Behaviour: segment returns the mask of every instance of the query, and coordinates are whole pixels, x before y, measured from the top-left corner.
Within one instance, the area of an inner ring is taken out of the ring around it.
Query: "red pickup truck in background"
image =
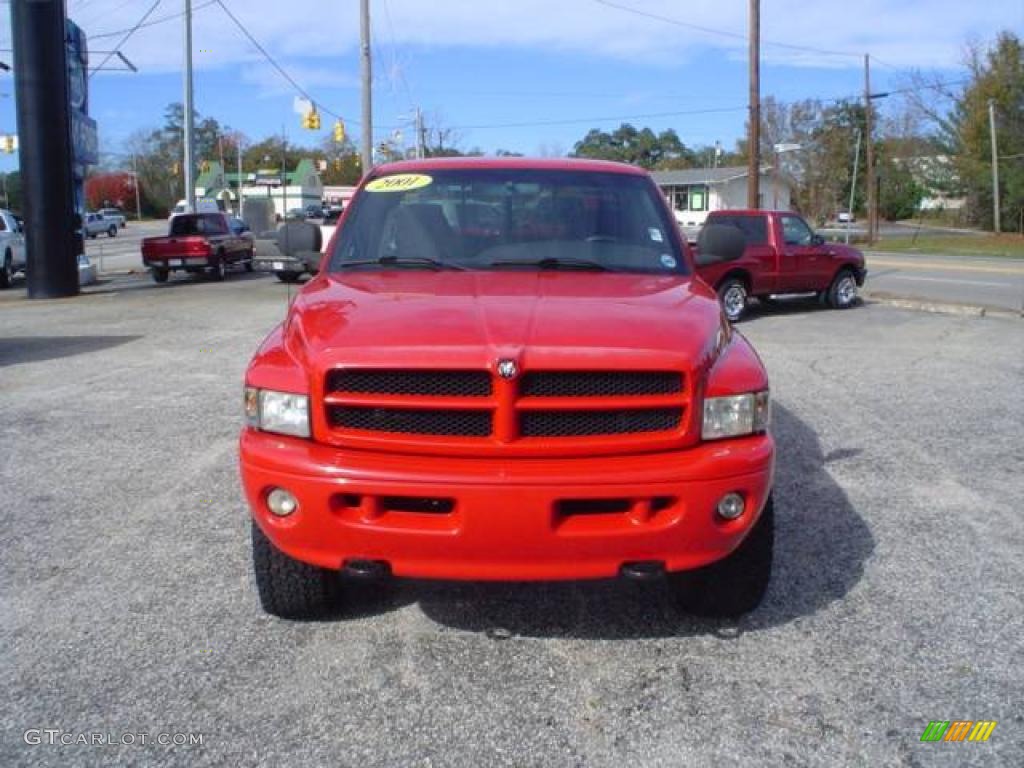
[[[732,322],[741,318],[751,295],[763,301],[776,294],[817,293],[822,302],[841,310],[856,303],[859,287],[863,285],[867,273],[863,253],[851,247],[826,241],[812,230],[802,217],[792,212],[755,210],[725,210],[710,212],[705,223],[736,228],[743,234],[747,246],[740,260],[702,265],[698,254],[697,273],[717,292],[726,315]]]
[[[142,258],[145,266],[149,267],[154,281],[158,283],[166,282],[171,271],[183,270],[191,273],[209,271],[217,281],[225,278],[228,265],[241,264],[248,270],[252,270],[253,238],[242,220],[232,219],[222,213],[175,214],[170,219],[168,236],[145,238],[142,242]]]

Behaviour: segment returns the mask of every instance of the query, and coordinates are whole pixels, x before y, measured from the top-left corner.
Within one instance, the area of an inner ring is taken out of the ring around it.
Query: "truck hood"
[[[526,367],[653,367],[689,370],[707,364],[714,353],[721,315],[714,292],[690,277],[616,273],[507,271],[437,272],[398,270],[322,275],[309,283],[294,302],[284,329],[288,351],[310,371],[337,366],[459,367],[490,368],[497,359],[514,358]]]
[[[863,265],[864,261],[863,253],[859,250],[848,245],[837,243],[831,243],[827,246],[830,254],[840,259],[858,263]]]

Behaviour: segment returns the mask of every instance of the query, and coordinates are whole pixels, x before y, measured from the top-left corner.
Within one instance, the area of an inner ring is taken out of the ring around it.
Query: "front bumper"
[[[725,557],[737,547],[756,521],[772,488],[775,444],[769,434],[707,444],[677,452],[587,459],[527,459],[505,460],[399,456],[342,450],[308,441],[245,429],[240,436],[240,470],[254,520],[277,547],[295,559],[336,570],[350,560],[386,561],[395,575],[405,577],[480,580],[553,580],[613,577],[629,561],[661,561],[667,571],[691,570]],[[273,487],[283,487],[298,497],[299,510],[285,519],[273,516],[267,507],[266,496]],[[736,490],[744,495],[747,507],[738,520],[723,522],[714,511],[719,498]]]

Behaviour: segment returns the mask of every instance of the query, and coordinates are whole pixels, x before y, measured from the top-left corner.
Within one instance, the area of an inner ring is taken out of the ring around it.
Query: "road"
[[[876,303],[839,313],[796,302],[753,317],[739,327],[758,347],[772,378],[778,446],[776,569],[763,607],[736,624],[696,620],[677,613],[660,587],[613,582],[525,585],[401,582],[389,588],[350,590],[348,617],[308,623],[275,620],[259,612],[250,570],[247,514],[235,467],[242,373],[259,340],[283,316],[289,288],[263,276],[233,274],[224,284],[182,277],[157,287],[142,276],[118,277],[74,300],[28,302],[14,290],[0,295],[0,380],[6,415],[0,426],[0,537],[0,766],[166,765],[513,766],[845,765],[1016,766],[1024,749],[1021,585],[1024,581],[1024,465],[1020,448],[1024,367],[1024,324],[1017,319],[916,313]],[[992,738],[985,744],[921,743],[920,735],[932,720],[997,720]],[[26,730],[149,735],[148,745],[74,746],[25,744]],[[202,734],[203,745],[159,747],[152,742],[159,733]]]
[[[875,252],[867,254],[868,273],[867,294],[882,297],[895,297],[938,302],[965,304],[1020,312],[1024,311],[1024,261],[1004,258],[954,257],[937,254],[906,254]]]
[[[146,237],[163,235],[167,233],[167,222],[163,220],[138,222],[130,220],[126,228],[120,230],[116,238],[110,238],[105,235],[101,235],[94,239],[86,239],[86,255],[95,263],[100,274],[126,272],[131,270],[140,271],[144,269],[141,258],[141,240]]]

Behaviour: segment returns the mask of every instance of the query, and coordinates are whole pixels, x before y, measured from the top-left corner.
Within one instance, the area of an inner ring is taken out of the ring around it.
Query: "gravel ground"
[[[350,617],[298,624],[266,617],[258,610],[249,564],[248,521],[235,466],[241,375],[254,346],[286,310],[287,288],[265,278],[236,275],[223,284],[177,279],[164,288],[123,277],[77,300],[31,303],[10,293],[0,298],[0,391],[6,417],[0,427],[3,556],[0,571],[0,765],[437,765],[591,766],[766,765],[1019,765],[1024,746],[1021,601],[1024,479],[1024,322],[1007,318],[923,314],[876,305],[836,313],[798,302],[758,314],[740,326],[760,350],[772,376],[778,449],[776,573],[763,606],[737,623],[699,621],[677,613],[660,586],[612,582],[528,585],[404,583],[353,592]],[[932,720],[998,720],[988,743],[920,743],[925,725]],[[29,728],[136,739],[132,745],[25,744]],[[201,745],[156,745],[161,733],[201,734]]]

